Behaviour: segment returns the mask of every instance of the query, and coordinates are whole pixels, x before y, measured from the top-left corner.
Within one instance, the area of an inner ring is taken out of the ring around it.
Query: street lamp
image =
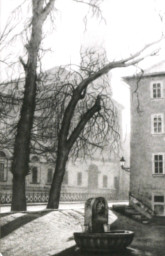
[[[122,169],[128,172],[130,172],[130,167],[124,167],[125,161],[124,157],[122,156],[120,160],[120,164]]]

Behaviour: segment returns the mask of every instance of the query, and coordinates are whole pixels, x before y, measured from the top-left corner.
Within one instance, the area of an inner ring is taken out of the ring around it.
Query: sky
[[[92,18],[91,15],[88,15],[88,22],[87,29],[84,33],[85,26],[84,25],[83,19],[88,10],[87,6],[80,3],[79,4],[71,0],[56,0],[55,4],[56,10],[54,14],[54,32],[47,22],[46,32],[46,36],[43,44],[46,49],[51,48],[53,52],[45,54],[44,63],[44,68],[49,68],[58,65],[72,63],[79,63],[79,52],[81,46],[96,47],[103,47],[106,49],[109,59],[115,59],[124,57],[138,49],[139,49],[145,44],[157,40],[160,36],[163,28],[159,18],[158,13],[160,10],[165,12],[165,0],[104,0],[101,6],[102,10],[102,14],[105,19],[105,21],[96,18]],[[1,8],[1,30],[3,30],[4,25],[7,21],[7,17],[9,17],[12,10],[24,0],[0,0]],[[24,11],[18,20],[22,25],[28,12]],[[14,51],[16,50],[14,44]]]
[[[45,49],[51,49],[51,52],[48,50],[43,59],[43,69],[48,69],[55,66],[69,64],[69,63],[78,64],[80,60],[79,52],[81,47],[93,47],[98,49],[103,46],[106,49],[107,55],[110,60],[115,60],[123,58],[140,49],[146,44],[159,39],[163,30],[165,33],[165,24],[161,23],[158,13],[165,13],[165,0],[104,0],[101,6],[102,12],[104,19],[99,19],[92,16],[90,11],[87,18],[87,26],[86,31],[83,19],[88,11],[88,7],[80,3],[79,4],[71,0],[56,0],[55,4],[56,10],[53,14],[54,27],[50,26],[49,20],[47,21],[44,30],[45,38],[42,45]],[[129,120],[129,93],[128,86],[124,85],[122,87],[119,78],[120,74],[124,75],[128,73],[126,70],[114,73],[113,78],[113,91],[115,99],[125,106],[126,110],[125,116],[126,118],[126,124]],[[2,32],[9,16],[11,19],[11,11],[24,0],[0,0],[1,13],[0,17],[1,30]],[[24,40],[15,40],[13,45],[7,45],[3,51],[3,54],[8,54],[9,58],[13,58],[17,59],[23,52],[22,43]],[[30,14],[30,10],[28,11],[23,8],[22,10],[22,14],[15,14],[13,21],[20,24],[16,29],[20,30],[24,28],[24,22],[26,22]],[[6,79],[6,74],[7,66],[1,65],[1,79]],[[162,49],[158,58],[162,58],[165,53],[164,47],[165,43],[160,44]],[[149,59],[145,61],[144,67],[148,67],[152,64],[152,60]]]

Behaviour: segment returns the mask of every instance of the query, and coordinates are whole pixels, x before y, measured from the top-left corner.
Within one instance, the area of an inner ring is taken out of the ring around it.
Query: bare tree
[[[13,148],[14,140],[16,133],[16,128],[19,116],[20,111],[20,107],[22,103],[22,95],[20,95],[20,91],[16,90],[17,85],[21,82],[19,78],[18,80],[16,80],[0,84],[1,91],[0,94],[0,129],[0,147],[3,148],[8,148],[6,149],[12,150]]]
[[[75,79],[77,82],[73,84],[68,84],[64,98],[64,104],[61,105],[63,112],[62,119],[59,114],[59,125],[57,125],[58,137],[55,173],[51,189],[48,207],[50,208],[54,208],[58,207],[60,195],[60,191],[63,175],[64,175],[66,162],[70,151],[75,149],[72,147],[77,143],[81,143],[81,145],[85,145],[86,137],[83,133],[88,134],[87,123],[89,123],[89,127],[93,128],[93,122],[97,125],[98,120],[102,118],[100,114],[104,103],[104,96],[100,93],[94,97],[90,94],[86,93],[91,84],[97,79],[108,73],[112,69],[118,67],[123,67],[131,65],[143,59],[144,58],[136,58],[142,53],[140,51],[125,60],[111,62],[100,66],[86,61],[82,58],[81,69],[78,75],[79,79]],[[18,123],[16,127],[16,135],[14,145],[14,150],[12,167],[13,179],[13,189],[12,210],[26,210],[25,185],[25,178],[28,173],[29,168],[28,168],[32,127],[35,128],[34,119],[34,115],[36,104],[36,95],[39,88],[40,78],[37,74],[37,66],[39,58],[40,47],[42,40],[42,30],[45,21],[54,6],[55,0],[32,0],[32,18],[28,26],[26,47],[26,58],[20,57],[20,62],[24,70],[25,75],[24,90]],[[77,107],[81,110],[81,104],[87,95],[90,101],[86,101],[86,108],[83,108],[82,115],[80,119],[72,129],[71,121]],[[98,0],[81,1],[75,0],[76,2],[89,5],[94,15],[98,15],[102,12],[99,7],[100,1]],[[101,138],[101,129],[98,124],[98,138]],[[151,45],[147,45],[143,50],[144,50]],[[69,93],[68,91],[72,86],[72,89]],[[96,65],[97,69],[92,70]],[[92,68],[90,71],[90,65]],[[86,67],[87,62],[88,66]]]
[[[27,62],[25,63],[21,57],[20,61],[24,67],[25,73],[25,80],[23,101],[20,114],[20,118],[17,127],[17,132],[14,145],[14,153],[12,165],[13,181],[12,206],[12,210],[18,211],[22,210],[26,210],[25,185],[25,178],[28,172],[29,155],[30,149],[31,131],[33,123],[33,119],[35,107],[35,100],[37,84],[37,61],[38,57],[39,49],[42,39],[42,29],[44,22],[51,11],[53,7],[55,0],[46,1],[42,0],[32,0],[32,9],[31,32],[31,36],[29,41],[26,45],[27,55]]]
[[[116,121],[116,116],[114,108],[110,98],[110,94],[106,91],[108,87],[105,81],[106,75],[109,71],[115,68],[127,67],[135,64],[143,60],[145,58],[140,54],[151,46],[150,44],[145,46],[142,50],[137,52],[129,57],[121,60],[108,63],[105,57],[100,59],[100,55],[97,56],[95,51],[86,51],[81,57],[80,71],[68,75],[73,79],[64,83],[60,83],[55,85],[57,91],[55,94],[55,101],[60,107],[60,125],[58,122],[58,129],[57,146],[55,170],[53,180],[50,191],[49,199],[47,208],[58,208],[59,204],[61,187],[69,154],[72,152],[76,153],[78,149],[83,149],[87,150],[94,146],[97,147],[103,146],[103,143],[110,135],[112,140],[116,141],[118,136]],[[98,80],[98,86],[96,90],[94,82]],[[103,80],[99,81],[101,77]]]
[[[24,70],[25,77],[24,92],[23,99],[21,102],[20,112],[17,125],[14,130],[15,137],[13,159],[12,165],[13,181],[12,205],[11,209],[19,211],[20,210],[26,210],[25,183],[25,178],[28,173],[28,168],[30,149],[31,134],[32,130],[34,116],[35,106],[35,102],[37,86],[37,70],[40,57],[40,47],[43,37],[43,27],[45,20],[49,15],[51,20],[53,18],[50,14],[56,0],[31,0],[32,7],[32,17],[30,21],[25,25],[27,25],[24,29],[23,33],[14,34],[14,36],[10,36],[10,34],[13,30],[20,22],[13,26],[10,21],[5,28],[0,37],[0,41],[6,43],[6,41],[10,42],[15,40],[19,36],[22,34],[22,38],[23,44],[26,40],[25,47],[26,53],[24,57],[19,58],[21,64]],[[101,12],[99,5],[100,5],[100,0],[74,1],[80,2],[89,6],[92,10],[92,15],[99,15]],[[8,59],[1,59],[0,61],[10,67],[16,63],[8,63]],[[15,98],[11,105],[7,102],[8,105],[12,106],[16,100]],[[7,142],[3,137],[2,143]],[[4,124],[8,126],[5,119]],[[26,0],[22,3],[26,3],[29,5]],[[22,5],[17,8],[21,9]],[[10,128],[15,126],[11,125]],[[0,48],[3,50],[3,47]]]
[[[140,54],[151,46],[150,43],[140,51],[125,59],[108,63],[105,53],[98,53],[93,50],[86,50],[81,53],[81,63],[79,68],[75,71],[69,66],[42,73],[38,75],[36,81],[38,85],[36,89],[35,104],[36,108],[32,110],[34,115],[33,130],[31,127],[31,139],[30,137],[31,147],[28,148],[33,153],[49,155],[53,155],[55,162],[55,171],[49,197],[48,208],[58,208],[60,197],[60,192],[66,165],[69,155],[76,157],[83,154],[83,156],[93,154],[94,150],[99,148],[101,151],[106,145],[107,140],[109,145],[116,146],[119,137],[117,119],[117,113],[111,99],[111,92],[108,75],[109,71],[115,68],[133,65],[144,59],[145,55]],[[4,116],[7,117],[7,111],[10,116],[9,126],[7,131],[12,131],[11,136],[1,137],[9,140],[12,146],[12,141],[16,131],[16,124],[17,114],[11,116],[11,109],[14,110],[13,106],[17,105],[17,112],[19,103],[23,101],[23,95],[18,95],[18,90],[11,90],[12,94],[3,97],[4,103],[6,111]],[[21,84],[21,79],[12,81],[13,86],[17,86]],[[8,142],[5,139],[4,143]],[[11,81],[9,85],[11,88]],[[29,169],[26,170],[28,174]]]
[[[36,99],[36,112],[34,122],[32,140],[32,146],[36,153],[47,153],[52,154],[56,160],[58,145],[58,138],[65,110],[74,93],[78,84],[85,79],[87,73],[91,73],[100,66],[105,65],[105,58],[104,54],[99,54],[95,51],[86,51],[82,57],[82,61],[81,65],[77,71],[73,70],[71,65],[63,67],[55,68],[47,72],[40,76],[40,84]],[[81,136],[78,135],[71,152],[71,156],[75,158],[81,154],[81,156],[91,155],[95,147],[103,150],[103,141],[105,144],[105,139],[107,134],[114,132],[114,138],[118,136],[116,117],[117,113],[111,97],[111,89],[108,75],[107,74],[99,78],[98,82],[91,84],[89,90],[85,90],[82,95],[81,101],[79,101],[70,121],[70,128],[67,134],[75,133],[75,128],[77,124],[88,110],[92,107],[95,102],[97,95],[99,104],[102,104],[102,110],[99,114],[99,119],[95,116],[92,121],[88,120]]]

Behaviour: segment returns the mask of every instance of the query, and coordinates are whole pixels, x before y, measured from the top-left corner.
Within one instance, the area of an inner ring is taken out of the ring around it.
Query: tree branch
[[[97,111],[98,113],[101,108],[100,102],[101,98],[99,94],[96,99],[95,103],[81,118],[81,119],[78,124],[76,128],[75,128],[70,136],[70,137],[67,141],[67,145],[69,149],[71,149],[74,143],[87,123],[93,116]]]
[[[108,73],[111,70],[115,68],[119,68],[131,66],[136,64],[143,60],[147,57],[150,56],[155,55],[155,52],[150,54],[148,54],[144,56],[140,56],[143,51],[144,52],[147,49],[151,47],[153,45],[159,43],[162,39],[162,38],[152,43],[145,45],[142,49],[138,51],[134,54],[129,57],[119,61],[114,61],[109,63],[102,68],[85,79],[79,84],[77,89],[81,92],[92,82],[94,81],[103,75]],[[138,57],[139,55],[139,58],[136,57]]]
[[[44,21],[49,13],[50,13],[51,9],[53,9],[53,8],[55,1],[56,0],[50,0],[43,10],[42,13],[42,14]]]
[[[27,65],[24,61],[22,57],[19,57],[20,63],[21,63],[23,67],[25,72],[27,71]]]

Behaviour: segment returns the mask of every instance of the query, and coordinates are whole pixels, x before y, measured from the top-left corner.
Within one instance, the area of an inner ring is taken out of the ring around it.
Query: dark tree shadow
[[[2,238],[6,236],[15,230],[24,225],[32,221],[49,213],[49,211],[42,211],[40,212],[25,212],[27,213],[23,216],[19,217],[12,221],[11,221],[8,223],[2,226],[1,227],[1,231],[0,238]]]
[[[146,256],[144,255],[149,256],[148,251],[146,254],[144,251],[136,250],[138,249],[128,248],[124,250],[113,252],[115,251],[103,252],[92,252],[82,251],[78,248],[75,246],[73,246],[59,253],[52,255],[55,256]]]
[[[14,212],[8,212],[4,213],[0,213],[0,217],[4,217],[10,215],[14,214],[12,213]]]

